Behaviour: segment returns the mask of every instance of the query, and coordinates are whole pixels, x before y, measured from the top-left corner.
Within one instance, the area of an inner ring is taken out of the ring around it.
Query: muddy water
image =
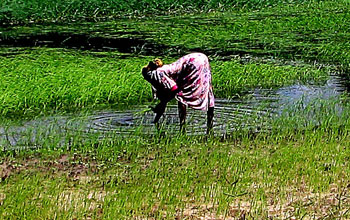
[[[92,135],[102,138],[112,134],[120,136],[149,135],[155,134],[156,130],[152,122],[154,115],[151,111],[147,111],[149,105],[139,105],[124,111],[112,110],[99,111],[93,112],[87,115],[55,115],[21,123],[21,125],[0,127],[0,145],[4,149],[8,149],[28,147],[38,147],[46,145],[66,145],[70,136],[80,136],[84,139]],[[269,127],[270,119],[281,117],[284,111],[293,112],[308,107],[311,103],[333,99],[344,93],[348,92],[348,88],[347,80],[340,76],[330,76],[329,80],[324,85],[302,84],[296,84],[276,89],[255,89],[250,91],[244,98],[228,100],[229,99],[217,99],[216,103],[214,125],[214,131],[215,135],[226,135],[234,131],[244,129],[255,132],[268,131]],[[205,134],[206,128],[206,113],[189,109],[187,119],[187,129],[186,131],[188,135],[200,135]],[[176,104],[169,104],[166,113],[162,120],[162,128],[167,134],[172,135],[177,134],[179,129],[179,122]],[[337,110],[341,111],[341,106],[339,105]]]

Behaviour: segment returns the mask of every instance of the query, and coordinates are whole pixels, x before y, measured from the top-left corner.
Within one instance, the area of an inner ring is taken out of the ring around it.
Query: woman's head
[[[167,93],[171,92],[174,85],[175,83],[175,85],[177,84],[162,71],[154,71],[158,68],[163,66],[163,62],[162,60],[157,58],[152,61],[149,62],[147,66],[143,67],[142,72],[144,79],[148,81],[157,92],[157,97],[161,99],[160,95],[164,95]]]
[[[161,59],[157,58],[153,60],[153,63],[158,67],[156,68],[161,67],[163,66],[163,61]]]
[[[143,67],[142,72],[146,72],[156,70],[158,68],[163,66],[163,61],[161,59],[158,58],[154,59],[155,60],[149,62],[148,65]]]

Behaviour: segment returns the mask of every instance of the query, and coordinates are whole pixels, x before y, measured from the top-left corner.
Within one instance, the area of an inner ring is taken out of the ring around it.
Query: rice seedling
[[[86,108],[99,108],[111,106],[122,107],[149,102],[151,97],[150,88],[142,78],[140,72],[141,67],[151,59],[151,57],[122,59],[105,57],[97,58],[87,53],[80,53],[67,50],[45,49],[36,49],[11,57],[2,57],[0,61],[1,65],[0,70],[3,74],[0,76],[2,81],[1,88],[3,92],[0,96],[1,104],[0,111],[3,116],[12,117],[34,116],[43,113],[62,111],[84,110]],[[329,70],[307,65],[300,67],[294,66],[258,65],[253,63],[243,65],[235,61],[225,62],[213,60],[212,65],[213,81],[216,97],[235,97],[248,89],[257,87],[268,88],[280,85],[317,78],[326,78]],[[172,63],[172,59],[164,61]]]
[[[291,127],[291,122],[282,125],[278,123],[272,133],[263,133],[253,136],[243,131],[234,133],[234,139],[226,139],[222,141],[214,137],[205,140],[201,137],[176,136],[160,138],[135,137],[125,138],[93,139],[83,142],[77,137],[71,142],[72,148],[52,148],[48,146],[40,150],[32,151],[2,152],[2,170],[8,173],[2,172],[1,215],[6,218],[25,216],[29,218],[46,217],[91,218],[163,218],[167,219],[197,217],[224,218],[246,216],[246,218],[282,218],[288,216],[300,218],[304,215],[322,217],[331,216],[346,217],[349,206],[347,186],[348,172],[348,121],[343,121],[342,116],[332,115],[334,119],[332,124],[343,123],[339,133],[327,132],[323,129],[289,130],[283,128]],[[348,107],[344,107],[344,117],[348,111]],[[329,115],[329,111],[325,109],[322,114]],[[323,128],[329,127],[326,123]]]
[[[230,218],[255,219],[350,218],[349,181],[349,99],[345,96],[336,99],[303,101],[269,120],[267,129],[251,130],[243,123],[251,119],[251,123],[262,124],[260,114],[239,115],[239,107],[233,113],[243,125],[227,129],[227,134],[203,137],[160,132],[147,135],[141,128],[123,136],[115,130],[106,131],[102,134],[86,131],[84,126],[74,125],[74,121],[67,121],[70,129],[58,127],[28,130],[27,137],[20,142],[24,147],[0,148],[0,218],[9,219],[57,218],[62,219],[198,219],[202,218],[221,219]],[[287,1],[268,0],[260,1],[234,1],[224,4],[220,1],[200,1],[191,7],[187,1],[161,1],[149,8],[149,1],[126,2],[104,1],[68,1],[33,1],[5,1],[0,3],[0,20],[7,27],[0,27],[0,39],[11,43],[0,48],[0,112],[1,118],[0,137],[4,136],[26,117],[39,117],[54,113],[79,112],[109,108],[120,110],[136,104],[148,104],[151,100],[150,88],[140,75],[140,68],[156,56],[162,55],[166,64],[172,62],[185,53],[198,50],[207,53],[211,59],[215,96],[229,98],[245,95],[249,90],[260,88],[272,88],[300,82],[324,83],[330,73],[346,72],[349,67],[349,52],[348,1]],[[75,48],[68,43],[68,37],[118,42],[124,36],[135,40],[127,51],[117,46],[112,50],[103,47],[109,44],[87,47],[84,41]],[[36,25],[10,26],[8,22],[87,20],[103,18],[112,20],[99,23],[78,23],[55,25]],[[39,36],[43,42],[53,33],[64,38],[59,43],[25,44],[20,47],[13,44],[16,39],[34,39]],[[164,16],[146,17],[160,5],[164,11],[180,7]],[[144,14],[142,18],[133,17],[113,20],[117,12],[123,16]],[[185,12],[209,11],[214,8],[209,14],[186,14]],[[33,149],[27,145],[36,145]]]

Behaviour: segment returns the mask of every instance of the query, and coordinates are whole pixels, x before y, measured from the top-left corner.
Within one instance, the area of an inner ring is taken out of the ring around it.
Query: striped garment
[[[155,70],[147,72],[143,74],[145,79],[152,84],[152,88],[157,94],[157,98],[165,94],[162,93],[169,93],[176,90],[175,98],[180,102],[189,107],[200,110],[207,111],[209,107],[214,107],[214,103],[215,101],[213,93],[211,71],[207,56],[201,53],[191,53],[179,59],[174,63],[160,67]]]

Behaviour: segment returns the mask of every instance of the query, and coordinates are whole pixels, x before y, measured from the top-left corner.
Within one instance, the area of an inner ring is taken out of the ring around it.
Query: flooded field
[[[350,219],[350,101],[350,61],[350,1],[283,0],[225,1],[173,1],[163,0],[117,1],[113,0],[99,1],[39,0],[16,1],[4,0],[0,7],[0,218],[9,219],[259,219]],[[191,52],[203,52],[209,57],[216,100],[213,135],[206,135],[206,113],[189,109],[185,135],[180,134],[177,104],[174,99],[168,106],[158,131],[153,123],[154,114],[149,108],[158,102],[153,100],[149,83],[141,76],[141,68],[155,58],[161,58],[166,65]]]
[[[317,120],[317,114],[319,105],[327,105],[327,103],[339,99],[342,94],[346,94],[349,91],[348,82],[343,76],[333,75],[329,79],[324,85],[302,84],[296,84],[276,89],[255,89],[248,92],[244,97],[230,100],[220,98],[216,99],[214,126],[214,134],[217,136],[229,136],[233,131],[243,130],[253,132],[269,132],[270,126],[274,119],[279,119],[287,115],[304,114],[302,117],[307,121],[312,121],[315,127],[321,122]],[[102,111],[98,111],[82,115],[60,115],[38,118],[34,120],[23,122],[22,125],[0,127],[0,142],[4,150],[16,147],[40,147],[43,143],[40,142],[50,138],[50,136],[58,135],[62,137],[62,141],[56,144],[61,145],[65,145],[67,140],[66,133],[84,135],[87,139],[91,135],[95,137],[98,136],[102,138],[112,135],[116,135],[122,137],[155,135],[157,131],[153,123],[154,113],[150,111],[148,105],[137,105],[131,108],[121,111],[111,109]],[[206,113],[189,109],[186,130],[187,135],[204,135],[206,130]],[[161,120],[163,132],[169,135],[175,135],[179,133],[179,120],[176,104],[169,104],[165,115]],[[337,108],[334,110],[341,113],[343,105],[339,104],[335,106],[330,104],[329,108]],[[313,110],[309,111],[302,111],[308,108]],[[301,125],[298,129],[302,129]]]
[[[90,111],[86,114],[51,114],[28,121],[20,121],[0,127],[0,145],[5,149],[18,146],[27,146],[40,147],[53,136],[61,136],[55,145],[66,145],[70,135],[79,135],[88,139],[89,136],[104,138],[111,135],[130,136],[155,135],[157,132],[152,122],[154,115],[149,109],[149,104],[144,100],[149,100],[150,94],[139,72],[141,66],[154,57],[165,56],[171,60],[191,51],[198,51],[206,53],[212,61],[214,91],[217,97],[215,110],[214,131],[215,136],[226,136],[235,131],[268,132],[273,121],[283,118],[285,114],[302,114],[303,109],[312,107],[317,113],[318,103],[336,99],[348,91],[349,85],[347,78],[343,73],[337,73],[335,69],[328,70],[332,64],[320,65],[312,65],[300,60],[284,59],[301,56],[300,48],[304,45],[295,46],[290,43],[277,49],[261,43],[263,36],[259,36],[249,39],[244,35],[236,36],[225,27],[230,26],[235,27],[237,22],[247,22],[234,15],[230,14],[220,19],[214,16],[201,19],[194,17],[160,18],[155,23],[151,20],[136,20],[123,19],[113,22],[49,25],[5,26],[0,34],[0,54],[8,68],[12,69],[2,81],[9,82],[14,78],[19,81],[7,86],[8,93],[1,98],[8,108],[4,107],[0,111],[22,115],[28,109],[34,112],[41,112],[46,108],[66,109],[73,105],[75,110],[86,106],[110,103],[128,103],[128,108],[109,108],[100,111]],[[172,37],[171,32],[188,28],[191,24],[208,25],[217,32],[204,32],[219,39],[218,43],[211,41],[205,42],[200,48],[196,43],[196,34],[190,35],[195,39],[187,44],[179,43],[177,37]],[[190,135],[204,135],[206,128],[206,113],[197,111],[189,110],[186,133]],[[169,135],[178,134],[179,124],[177,106],[174,102],[169,104],[165,116],[162,120],[162,131]],[[283,30],[275,30],[264,34],[277,36],[281,38],[286,34]],[[253,26],[260,20],[248,15],[247,19]],[[307,33],[305,42],[318,43],[312,40],[313,34]],[[312,120],[316,127],[319,122],[311,119],[312,115],[305,115],[305,120]],[[261,14],[263,20],[270,18],[274,14]],[[160,26],[158,22],[166,24],[173,28],[170,32],[165,26]],[[327,81],[323,80],[328,74],[332,74]],[[300,41],[300,36],[296,35],[294,40]],[[238,97],[231,100],[223,97]],[[341,105],[337,106],[341,112]]]

